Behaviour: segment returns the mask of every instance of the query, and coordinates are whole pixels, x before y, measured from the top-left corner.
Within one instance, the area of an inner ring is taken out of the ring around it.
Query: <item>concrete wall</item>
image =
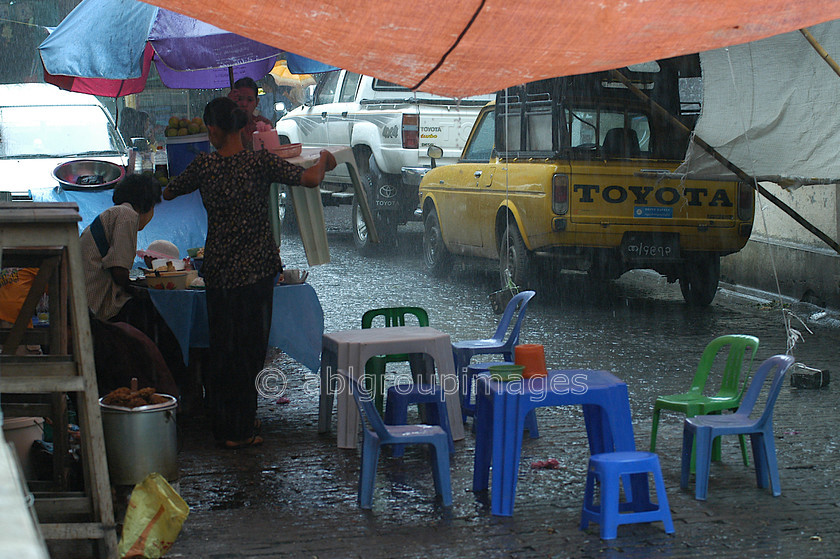
[[[782,295],[840,310],[840,255],[768,200],[757,197],[754,227],[750,240],[741,252],[722,258],[722,280],[775,293],[780,290]],[[839,186],[804,186],[789,192],[771,183],[761,183],[769,191],[794,209],[807,220],[839,243],[840,221]]]

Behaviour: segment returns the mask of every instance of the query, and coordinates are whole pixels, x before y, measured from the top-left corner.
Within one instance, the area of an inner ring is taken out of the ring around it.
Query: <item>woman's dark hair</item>
[[[113,204],[118,205],[129,202],[138,213],[144,213],[149,211],[157,204],[161,202],[161,190],[159,182],[153,176],[144,174],[132,174],[127,176],[119,183],[115,186],[112,198]]]
[[[234,101],[227,97],[219,97],[211,101],[206,105],[203,118],[205,125],[218,127],[226,133],[236,132],[242,129],[248,122],[248,116],[244,110],[240,109]]]
[[[246,76],[235,81],[233,85],[233,89],[238,89],[242,88],[247,87],[253,90],[256,98],[258,95],[258,87],[255,81],[251,78]]]

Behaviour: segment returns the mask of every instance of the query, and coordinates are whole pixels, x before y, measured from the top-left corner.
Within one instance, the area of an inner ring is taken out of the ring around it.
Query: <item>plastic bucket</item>
[[[178,479],[176,413],[177,401],[173,396],[161,395],[166,397],[168,401],[164,403],[144,406],[132,409],[104,404],[100,398],[100,406],[107,458],[112,483],[116,485],[133,485],[139,483],[150,473],[157,472],[169,481],[174,481]]]
[[[209,139],[207,134],[197,134],[197,135],[166,137],[166,151],[168,162],[168,171],[170,178],[179,175],[193,160],[198,153],[203,152],[209,153],[211,150]]]
[[[547,376],[547,373],[544,352],[544,346],[540,344],[522,344],[514,347],[514,362],[525,367],[523,373],[523,377],[527,378]]]
[[[44,419],[39,417],[14,417],[14,418],[3,418],[3,433],[7,442],[12,443],[15,448],[19,461],[25,476],[29,479],[33,478],[30,462],[30,453],[33,443],[38,440],[42,439]]]

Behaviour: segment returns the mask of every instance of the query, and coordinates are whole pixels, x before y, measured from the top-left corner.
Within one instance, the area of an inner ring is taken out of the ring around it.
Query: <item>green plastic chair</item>
[[[384,381],[387,363],[409,362],[416,382],[429,371],[434,371],[430,358],[422,354],[393,354],[376,356],[368,360],[365,366],[366,387],[373,393],[375,405],[381,416],[384,409],[384,396],[385,392]],[[414,316],[417,320],[418,326],[425,327],[429,326],[428,314],[422,307],[386,307],[366,311],[362,317],[362,329],[376,327],[381,321],[375,320],[379,317],[384,318],[384,327],[406,326],[406,316]]]
[[[654,406],[650,448],[650,452],[655,452],[656,440],[661,409],[684,413],[688,417],[717,413],[738,408],[747,385],[752,362],[760,344],[757,337],[745,335],[725,335],[712,340],[703,352],[689,391],[685,393],[657,397]],[[719,390],[714,396],[706,396],[704,392],[705,386],[716,357],[722,350],[728,347],[728,353]],[[743,461],[745,465],[749,464],[744,435],[739,437]],[[718,438],[713,449],[713,458],[717,461],[721,460],[720,438]],[[749,353],[749,361],[746,368],[746,374],[742,375],[744,357]],[[694,453],[692,453],[691,471],[694,471]]]

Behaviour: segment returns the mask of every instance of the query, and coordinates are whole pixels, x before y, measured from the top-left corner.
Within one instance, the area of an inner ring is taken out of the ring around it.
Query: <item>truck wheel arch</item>
[[[380,168],[384,168],[384,160],[381,154],[381,149],[380,130],[373,124],[368,122],[360,121],[354,124],[350,140],[350,144],[355,153],[357,148],[366,148],[370,154],[372,154],[377,164]]]
[[[495,229],[495,246],[498,247],[505,233],[505,230],[508,224],[519,229],[520,234],[526,247],[530,251],[534,249],[530,246],[529,238],[522,229],[522,225],[523,221],[519,210],[514,206],[503,203],[496,212]]]

